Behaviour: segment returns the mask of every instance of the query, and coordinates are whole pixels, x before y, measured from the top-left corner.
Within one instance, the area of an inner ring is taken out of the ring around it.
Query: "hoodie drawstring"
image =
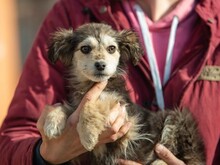
[[[164,102],[163,91],[162,86],[166,84],[166,83],[170,77],[171,71],[172,58],[173,52],[173,48],[175,43],[176,33],[178,25],[178,17],[176,16],[174,16],[172,23],[171,28],[168,45],[166,57],[166,59],[163,81],[163,85],[160,78],[159,71],[157,63],[155,54],[153,49],[153,45],[150,38],[150,34],[148,26],[146,21],[144,12],[143,11],[139,5],[135,5],[135,9],[138,20],[142,34],[144,42],[144,45],[147,53],[147,57],[149,62],[151,73],[153,80],[154,85],[156,94],[156,99],[158,106],[161,109],[159,110],[164,110],[165,106]]]

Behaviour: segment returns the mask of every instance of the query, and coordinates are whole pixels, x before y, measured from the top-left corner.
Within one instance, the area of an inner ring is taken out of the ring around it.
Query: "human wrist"
[[[40,147],[42,143],[42,142],[41,138],[36,144],[35,148],[34,149],[33,161],[33,165],[54,165],[57,163],[53,163],[48,161],[41,155],[40,151]],[[62,163],[62,165],[69,165],[69,162],[64,162],[66,163]]]
[[[60,143],[58,142],[52,142],[45,140],[47,141],[42,141],[39,148],[39,152],[43,160],[49,165],[51,164],[54,165],[62,164],[63,165],[69,164],[68,162],[73,159],[86,152],[85,148],[76,141],[74,147],[70,147],[67,149],[63,146],[61,147],[58,145],[59,146],[55,145]]]
[[[43,142],[42,142],[39,147],[39,151],[40,155],[44,161],[46,165],[56,165],[64,163],[66,161],[59,160],[59,157],[54,155],[53,149],[51,149],[49,148],[47,143]]]

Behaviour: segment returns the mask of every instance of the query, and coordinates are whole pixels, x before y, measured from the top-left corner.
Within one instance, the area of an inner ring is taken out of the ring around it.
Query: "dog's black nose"
[[[106,64],[103,62],[97,62],[96,61],[95,66],[98,71],[103,71],[105,68]]]

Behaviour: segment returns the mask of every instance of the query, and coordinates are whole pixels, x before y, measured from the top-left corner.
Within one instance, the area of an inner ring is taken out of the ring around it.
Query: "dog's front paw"
[[[89,103],[85,105],[83,111],[82,109],[79,117],[79,121],[77,125],[77,129],[80,139],[81,143],[84,147],[86,149],[89,151],[93,150],[99,140],[99,136],[105,129],[107,119],[106,118],[106,111],[108,111],[107,108],[102,108],[101,109],[101,105],[104,103],[96,101],[95,103]],[[101,110],[103,109],[103,113]]]
[[[44,132],[45,134],[49,139],[56,138],[61,135],[66,125],[67,116],[62,106],[59,106],[57,107],[47,115],[44,126]]]
[[[83,145],[86,150],[91,151],[92,151],[98,142],[98,138],[99,134],[96,132],[91,132],[93,131],[88,128],[85,127],[88,126],[88,125],[82,122],[79,122],[77,125],[77,129],[80,139],[82,145]]]

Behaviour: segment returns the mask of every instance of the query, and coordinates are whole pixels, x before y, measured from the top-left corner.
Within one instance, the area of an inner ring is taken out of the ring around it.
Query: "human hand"
[[[57,138],[53,139],[49,139],[45,136],[43,128],[47,114],[52,111],[58,106],[61,106],[61,104],[56,104],[52,106],[46,106],[41,115],[38,121],[37,126],[41,134],[42,138],[42,143],[40,147],[40,153],[43,158],[48,162],[54,164],[59,164],[70,160],[86,152],[85,148],[81,144],[78,133],[76,128],[78,121],[80,112],[85,104],[91,101],[97,100],[102,91],[105,87],[107,83],[105,82],[95,84],[87,93],[86,93],[78,107],[70,116],[67,121],[66,126],[64,130],[62,135]],[[99,144],[111,142],[116,140],[122,136],[127,132],[130,127],[131,123],[124,123],[125,119],[125,112],[123,111],[124,107],[123,107],[118,104],[112,110],[110,117],[111,127],[107,128],[99,137]]]
[[[80,112],[85,104],[87,102],[98,98],[100,94],[105,87],[107,83],[100,83],[95,85],[85,94],[77,109],[71,114],[67,120],[67,122],[63,132],[60,137],[50,139],[45,135],[43,127],[47,116],[49,113],[57,108],[57,106],[61,106],[61,104],[56,104],[52,106],[46,106],[41,115],[39,119],[37,124],[37,128],[38,128],[42,137],[42,143],[40,147],[40,153],[44,160],[52,164],[58,164],[63,163],[72,159],[86,152],[85,148],[81,145],[80,141],[76,127],[77,125]]]
[[[133,161],[129,160],[119,159],[118,161],[118,165],[141,165],[143,164]]]
[[[184,162],[179,159],[174,155],[173,154],[173,153],[164,146],[160,144],[157,144],[155,148],[155,151],[160,159],[161,159],[169,165],[187,165]]]
[[[185,165],[185,163],[177,158],[164,146],[160,144],[157,144],[155,148],[155,152],[157,153],[158,157],[169,165]],[[118,162],[119,162],[119,165],[143,165],[141,164],[133,161],[120,159]]]
[[[69,119],[67,120],[66,125],[61,135],[56,138],[47,138],[49,137],[45,135],[44,125],[46,120],[46,118],[50,112],[55,110],[60,106],[62,106],[62,104],[56,104],[54,105],[45,107],[37,123],[37,127],[40,133],[42,138],[42,142],[40,146],[40,154],[45,161],[51,164],[60,164],[66,162],[83,153],[86,152],[86,151],[82,145],[81,145],[79,137],[76,129],[76,125],[74,120],[70,121]],[[77,116],[79,114],[75,113],[77,114],[73,114],[73,116]]]
[[[121,106],[119,102],[118,104],[115,105],[111,111],[109,117],[109,122],[110,126],[107,127],[105,131],[103,131],[101,135],[99,137],[99,141],[98,145],[100,145],[102,144],[117,141],[115,140],[119,139],[126,134],[131,126],[131,123],[125,119],[126,117],[126,113],[125,106]]]

